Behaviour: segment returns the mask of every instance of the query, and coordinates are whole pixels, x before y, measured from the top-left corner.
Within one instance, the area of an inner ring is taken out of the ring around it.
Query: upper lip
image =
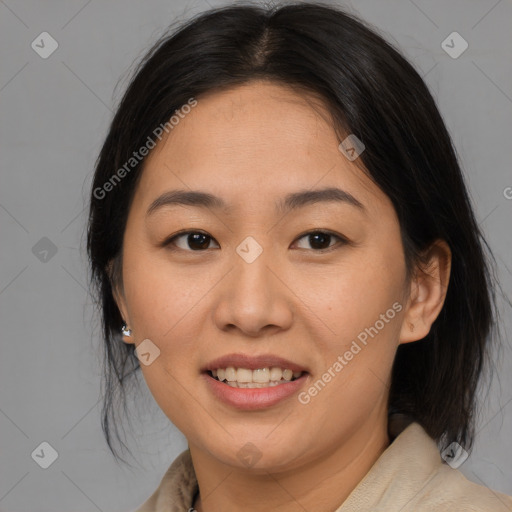
[[[224,369],[230,367],[252,369],[252,370],[264,368],[278,367],[284,369],[289,369],[295,372],[308,372],[303,366],[278,356],[270,354],[256,356],[234,353],[236,354],[229,354],[218,358],[208,363],[203,367],[202,371],[207,371],[216,370],[220,368]]]

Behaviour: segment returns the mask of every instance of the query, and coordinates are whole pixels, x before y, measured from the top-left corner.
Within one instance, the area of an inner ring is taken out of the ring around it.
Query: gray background
[[[133,511],[154,491],[172,459],[186,447],[186,442],[154,403],[143,382],[141,419],[137,421],[134,403],[130,407],[134,417],[133,436],[127,428],[128,442],[140,463],[133,470],[114,463],[101,434],[99,411],[100,374],[99,327],[86,286],[87,280],[84,236],[87,196],[95,160],[112,116],[112,109],[124,89],[129,70],[170,23],[219,4],[212,1],[85,1],[0,0],[0,43],[1,161],[0,220],[2,235],[0,285],[1,344],[0,373],[0,511]],[[480,223],[497,257],[499,277],[508,295],[512,287],[511,226],[512,201],[505,192],[512,184],[510,151],[512,129],[512,3],[508,0],[392,0],[363,0],[344,4],[376,26],[409,57],[431,88],[457,147]],[[489,397],[484,400],[475,451],[460,469],[471,480],[512,495],[512,355],[510,339],[510,311],[502,303],[504,341]],[[58,459],[46,470],[36,464],[30,454],[45,440],[58,451]],[[33,40],[47,30],[60,46],[49,58],[43,59],[30,47]],[[458,31],[470,46],[455,60],[444,51],[440,43],[453,31]]]

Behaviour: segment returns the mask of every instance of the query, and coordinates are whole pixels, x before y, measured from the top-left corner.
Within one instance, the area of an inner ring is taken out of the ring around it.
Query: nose
[[[264,250],[253,262],[246,261],[235,252],[233,259],[233,268],[219,284],[218,297],[214,311],[214,320],[218,328],[224,331],[238,331],[249,337],[259,337],[283,330],[287,330],[291,326],[293,318],[293,293],[287,286],[283,271],[272,257],[271,251]]]

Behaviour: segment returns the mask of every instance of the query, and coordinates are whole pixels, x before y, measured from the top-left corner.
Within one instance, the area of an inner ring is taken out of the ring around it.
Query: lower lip
[[[205,379],[209,388],[218,399],[227,404],[238,409],[249,410],[254,410],[263,409],[274,405],[296,393],[302,387],[306,380],[308,374],[304,374],[296,380],[270,387],[262,388],[235,388],[219,381],[212,377],[207,373],[202,373]]]

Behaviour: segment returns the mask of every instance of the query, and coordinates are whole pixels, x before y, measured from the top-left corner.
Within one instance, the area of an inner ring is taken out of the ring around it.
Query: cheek
[[[188,370],[182,367],[186,364],[186,359],[181,359],[177,365],[170,364],[169,358],[175,359],[173,355],[163,355],[157,359],[149,366],[140,366],[148,388],[159,407],[172,423],[182,432],[192,433],[196,430],[195,422],[198,421],[202,424],[207,424],[211,419],[201,405],[195,390],[187,384],[190,380]]]
[[[366,330],[376,325],[381,337],[392,338],[396,335],[400,305],[403,310],[404,305],[400,303],[403,292],[405,270],[399,257],[377,251],[369,251],[355,254],[321,278],[318,276],[310,278],[303,288],[307,291],[307,302],[320,320],[321,332],[326,332],[325,339],[330,345],[334,341],[336,350],[341,350],[361,333],[363,338]]]
[[[391,371],[400,330],[400,312],[401,304],[385,294],[379,295],[375,293],[369,296],[364,295],[361,301],[342,302],[347,307],[331,318],[331,324],[338,336],[329,335],[318,341],[317,346],[322,353],[323,364],[317,374],[313,375],[301,402],[309,401],[309,414],[326,427],[326,435],[336,436],[341,432],[363,422],[370,414],[376,414],[376,408],[384,407],[389,388]]]
[[[173,411],[187,410],[190,406],[190,400],[183,399],[187,394],[184,383],[190,382],[190,375],[197,373],[197,328],[199,323],[194,321],[201,298],[210,287],[198,277],[198,272],[194,276],[189,273],[170,271],[170,264],[162,258],[156,258],[148,252],[140,251],[130,251],[127,245],[123,271],[125,294],[129,310],[130,319],[138,344],[147,338],[157,346],[160,352],[157,358],[148,366],[141,363],[141,369],[148,386],[159,405],[166,414],[173,414]],[[172,422],[180,420],[169,416]]]
[[[312,282],[310,288],[316,295],[311,297],[311,303],[319,306],[318,315],[330,329],[315,341],[322,353],[323,369],[312,379],[311,406],[317,415],[329,414],[323,421],[332,423],[332,416],[336,417],[335,423],[343,420],[349,409],[355,415],[366,416],[382,398],[388,389],[390,375],[400,331],[402,312],[405,306],[401,302],[405,272],[400,252],[384,251],[376,246],[374,250],[359,253],[356,257],[347,259],[343,268],[325,280],[324,287],[314,286]]]
[[[137,344],[146,339],[151,340],[160,350],[159,356],[149,365],[140,364],[141,370],[149,390],[161,409],[174,424],[182,431],[190,431],[191,427],[187,419],[197,417],[197,402],[190,397],[194,395],[194,390],[190,388],[191,376],[197,373],[197,334],[195,330],[198,324],[193,319],[199,300],[205,292],[202,288],[201,280],[179,272],[169,273],[169,266],[139,251],[136,257],[131,257],[126,250],[127,258],[124,268],[125,286],[125,294],[129,308]]]
[[[172,266],[170,262],[165,259],[165,255],[156,257],[155,253],[140,251],[136,252],[127,250],[126,254],[123,274],[125,286],[125,294],[129,308],[133,326],[138,330],[136,335],[163,340],[175,337],[175,331],[179,329],[180,319],[186,319],[191,313],[209,288],[206,279],[201,278],[202,272],[199,268],[191,269],[177,268]]]

